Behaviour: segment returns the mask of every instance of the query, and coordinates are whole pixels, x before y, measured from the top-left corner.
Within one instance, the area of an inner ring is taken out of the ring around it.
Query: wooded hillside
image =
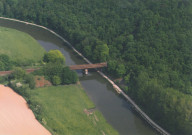
[[[192,133],[192,47],[192,0],[186,0],[117,0],[41,0],[0,0],[0,14],[4,16],[16,18],[23,20],[29,21],[49,27],[60,34],[68,40],[80,51],[88,58],[95,62],[108,61],[108,67],[107,72],[112,75],[118,77],[123,77],[127,85],[126,89],[128,94],[158,123],[164,128],[173,134],[178,135],[191,135]]]

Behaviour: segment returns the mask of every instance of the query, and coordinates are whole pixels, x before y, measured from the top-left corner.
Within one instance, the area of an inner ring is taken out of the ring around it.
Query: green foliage
[[[35,87],[35,83],[34,76],[31,74],[26,74],[24,78],[25,81],[27,81],[25,82],[29,84],[29,88],[32,89],[36,88]]]
[[[0,71],[10,70],[11,69],[13,64],[12,63],[10,60],[9,56],[4,54],[0,54]]]
[[[17,87],[16,83],[20,82],[21,80],[20,78],[20,81],[17,81],[15,80],[11,82],[11,80],[9,80],[8,86],[12,88],[15,92],[21,95],[25,98],[27,99],[29,96],[27,92],[26,94],[26,90],[28,89],[28,86],[25,84],[23,82],[21,87]]]
[[[0,83],[3,84],[6,80],[6,76],[0,76]]]
[[[34,89],[35,87],[35,83],[34,76],[31,74],[26,74],[26,71],[23,69],[19,67],[15,67],[12,73],[10,73],[12,74],[4,77],[3,76],[4,80],[4,81],[8,81],[9,82],[9,86],[13,88],[17,93],[25,95],[25,93],[26,95],[25,90],[29,88],[31,89]],[[17,83],[21,83],[21,87],[17,87]]]
[[[118,77],[122,77],[126,72],[126,70],[124,64],[119,64],[118,66],[117,64],[116,73]]]
[[[7,62],[5,66],[6,66],[6,69],[4,70],[9,70],[11,65],[10,64],[10,59],[15,62],[19,65],[24,64],[24,65],[28,64],[31,65],[30,61],[36,62],[40,61],[42,58],[45,51],[39,44],[36,40],[29,35],[23,32],[8,28],[0,27],[0,61],[4,60],[4,63]]]
[[[26,74],[25,70],[23,70],[23,69],[19,67],[15,67],[12,73],[13,74],[11,74],[14,79],[23,79]]]
[[[37,120],[42,121],[42,107],[38,102],[32,101],[31,102],[30,97],[28,97],[28,102],[29,106],[33,112]]]
[[[187,107],[183,105],[185,107],[182,116],[179,110],[174,112],[175,108],[171,108],[167,110],[167,105],[171,104],[171,100],[166,99],[167,103],[159,102],[158,106],[155,100],[164,101],[166,90],[170,91],[168,95],[182,95],[178,102],[191,102],[191,98],[187,98],[192,94],[192,88],[191,84],[192,76],[192,63],[191,65],[192,57],[191,49],[192,37],[192,1],[188,0],[161,0],[157,1],[153,0],[145,0],[141,1],[135,0],[119,0],[118,2],[114,0],[107,1],[99,0],[92,1],[88,0],[57,0],[53,1],[41,0],[18,0],[18,2],[11,2],[3,0],[0,6],[0,14],[10,17],[15,17],[23,20],[32,21],[50,28],[54,30],[70,41],[74,46],[91,59],[95,61],[104,61],[108,60],[108,73],[122,77],[130,72],[129,87],[129,93],[138,103],[142,104],[143,108],[152,116],[153,115],[154,120],[159,122],[161,126],[167,129],[172,133],[178,135],[182,134],[191,135],[190,124],[191,122],[189,117],[184,118],[190,111],[186,109]],[[155,110],[169,111],[168,115],[161,115],[160,111],[155,111]],[[164,92],[164,96],[156,96]],[[176,118],[172,124],[173,115]],[[151,104],[148,106],[149,100]],[[176,108],[178,106],[174,104]],[[161,119],[159,120],[160,115]]]
[[[103,44],[105,45],[97,45],[95,48],[93,56],[93,59],[100,62],[104,62],[108,60],[107,59],[109,55],[109,49],[107,45],[108,44]]]
[[[30,96],[29,100],[30,106],[40,122],[46,121],[46,124],[44,123],[47,128],[54,134],[61,135],[65,134],[70,135],[82,135],[86,133],[88,135],[101,135],[101,129],[105,134],[112,135],[118,135],[117,131],[114,130],[106,121],[103,116],[100,112],[96,110],[92,115],[87,116],[84,112],[85,107],[87,109],[93,108],[95,107],[93,103],[88,97],[85,92],[80,85],[67,85],[65,86],[59,86],[40,88],[28,92]],[[96,116],[99,121],[95,121]],[[95,124],[94,125],[94,121],[97,123]]]
[[[126,92],[128,92],[129,88],[130,87],[126,86],[123,88],[125,91]]]
[[[64,67],[61,75],[62,84],[68,84],[75,83],[79,80],[78,79],[77,73],[69,69],[69,67],[65,67],[65,69]]]
[[[0,63],[0,71],[5,71],[5,65],[1,60]]]
[[[1,16],[4,11],[4,6],[2,2],[0,0],[0,12]]]
[[[59,76],[53,76],[52,81],[53,85],[60,85],[61,84],[61,80]]]
[[[114,60],[110,60],[108,63],[108,68],[107,69],[108,73],[109,73],[115,76],[119,77],[123,77],[125,75],[126,71],[125,65],[122,63],[118,63],[118,62]]]
[[[62,53],[58,50],[50,50],[50,51],[44,54],[44,56],[43,61],[49,63],[59,63],[64,64],[65,62],[65,58]]]
[[[44,74],[44,67],[42,67],[38,70],[34,70],[36,71],[32,72],[33,75],[43,76]]]
[[[59,63],[57,64],[50,63],[46,64],[43,68],[44,75],[48,77],[50,81],[51,79],[52,81],[52,77],[55,76],[60,76],[62,72],[63,66],[63,65]]]
[[[107,67],[108,72],[112,74],[113,73],[114,73],[118,63],[114,60],[110,60],[109,62],[108,60],[108,69]]]
[[[68,84],[75,83],[79,80],[78,79],[77,73],[69,69],[69,67],[63,67],[63,65],[62,65],[58,63],[58,64],[49,63],[43,68],[44,74],[44,75],[48,77],[48,78],[54,85],[63,84]]]
[[[128,84],[130,80],[130,74],[127,74],[124,78],[125,83]]]
[[[156,79],[150,79],[147,73],[143,72],[139,74],[138,78],[136,78],[136,85],[135,89],[131,89],[132,93],[136,94],[134,96],[140,104],[146,108],[146,112],[150,114],[151,115],[153,119],[157,119],[160,117],[162,118],[158,120],[158,123],[163,124],[167,129],[175,134],[179,134],[179,135],[191,133],[192,131],[191,127],[192,125],[192,118],[190,117],[192,113],[192,104],[191,99],[192,101],[192,96],[189,95],[187,96],[184,94],[175,90],[172,88],[163,88],[160,84]]]

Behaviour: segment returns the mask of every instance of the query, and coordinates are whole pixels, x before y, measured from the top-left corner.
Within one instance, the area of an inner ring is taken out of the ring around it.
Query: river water
[[[103,114],[105,118],[120,134],[121,135],[157,135],[157,133],[144,121],[132,110],[129,103],[118,95],[116,93],[108,82],[98,74],[96,72],[92,72],[87,76],[82,76],[79,70],[78,72],[80,77],[80,81],[90,99],[95,103],[97,109]],[[12,28],[25,32],[29,34],[37,40],[47,51],[51,49],[59,49],[64,55],[66,59],[66,65],[72,65],[85,63],[80,56],[79,56],[74,52],[60,39],[50,32],[41,28],[27,24],[0,19],[0,26]]]

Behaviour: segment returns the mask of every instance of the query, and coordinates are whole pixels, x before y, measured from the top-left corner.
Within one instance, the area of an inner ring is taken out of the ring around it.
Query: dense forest
[[[123,78],[126,84],[126,91],[145,111],[148,115],[169,132],[176,135],[192,135],[192,0],[102,0],[0,0],[0,15],[4,16],[32,22],[48,27],[60,34],[68,40],[80,51],[87,57],[94,62],[108,61],[107,73],[116,77]]]

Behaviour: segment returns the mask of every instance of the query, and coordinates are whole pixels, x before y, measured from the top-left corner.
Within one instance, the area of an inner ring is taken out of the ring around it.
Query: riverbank
[[[40,116],[39,116],[42,121],[43,124],[51,130],[53,134],[61,135],[65,134],[70,135],[85,135],[83,134],[92,135],[118,135],[118,132],[111,127],[106,121],[103,116],[95,107],[93,103],[88,97],[85,92],[82,88],[81,85],[68,85],[64,86],[56,86],[34,89],[36,90],[28,90],[27,92],[30,96],[29,98],[32,105],[34,103],[41,107],[41,111]]]
[[[164,135],[170,135],[169,133],[162,128],[157,124],[148,116],[147,115],[146,113],[142,111],[136,103],[127,95],[126,95],[124,91],[119,88],[119,86],[114,83],[111,79],[101,72],[100,71],[96,71],[103,77],[111,84],[118,94],[122,94],[123,97],[130,103],[133,108],[146,122],[157,131],[161,134]]]
[[[51,135],[48,130],[47,130],[36,120],[34,115],[32,111],[28,108],[26,101],[21,96],[14,92],[11,88],[0,85],[0,134],[3,135],[7,135],[11,134],[18,135]]]

